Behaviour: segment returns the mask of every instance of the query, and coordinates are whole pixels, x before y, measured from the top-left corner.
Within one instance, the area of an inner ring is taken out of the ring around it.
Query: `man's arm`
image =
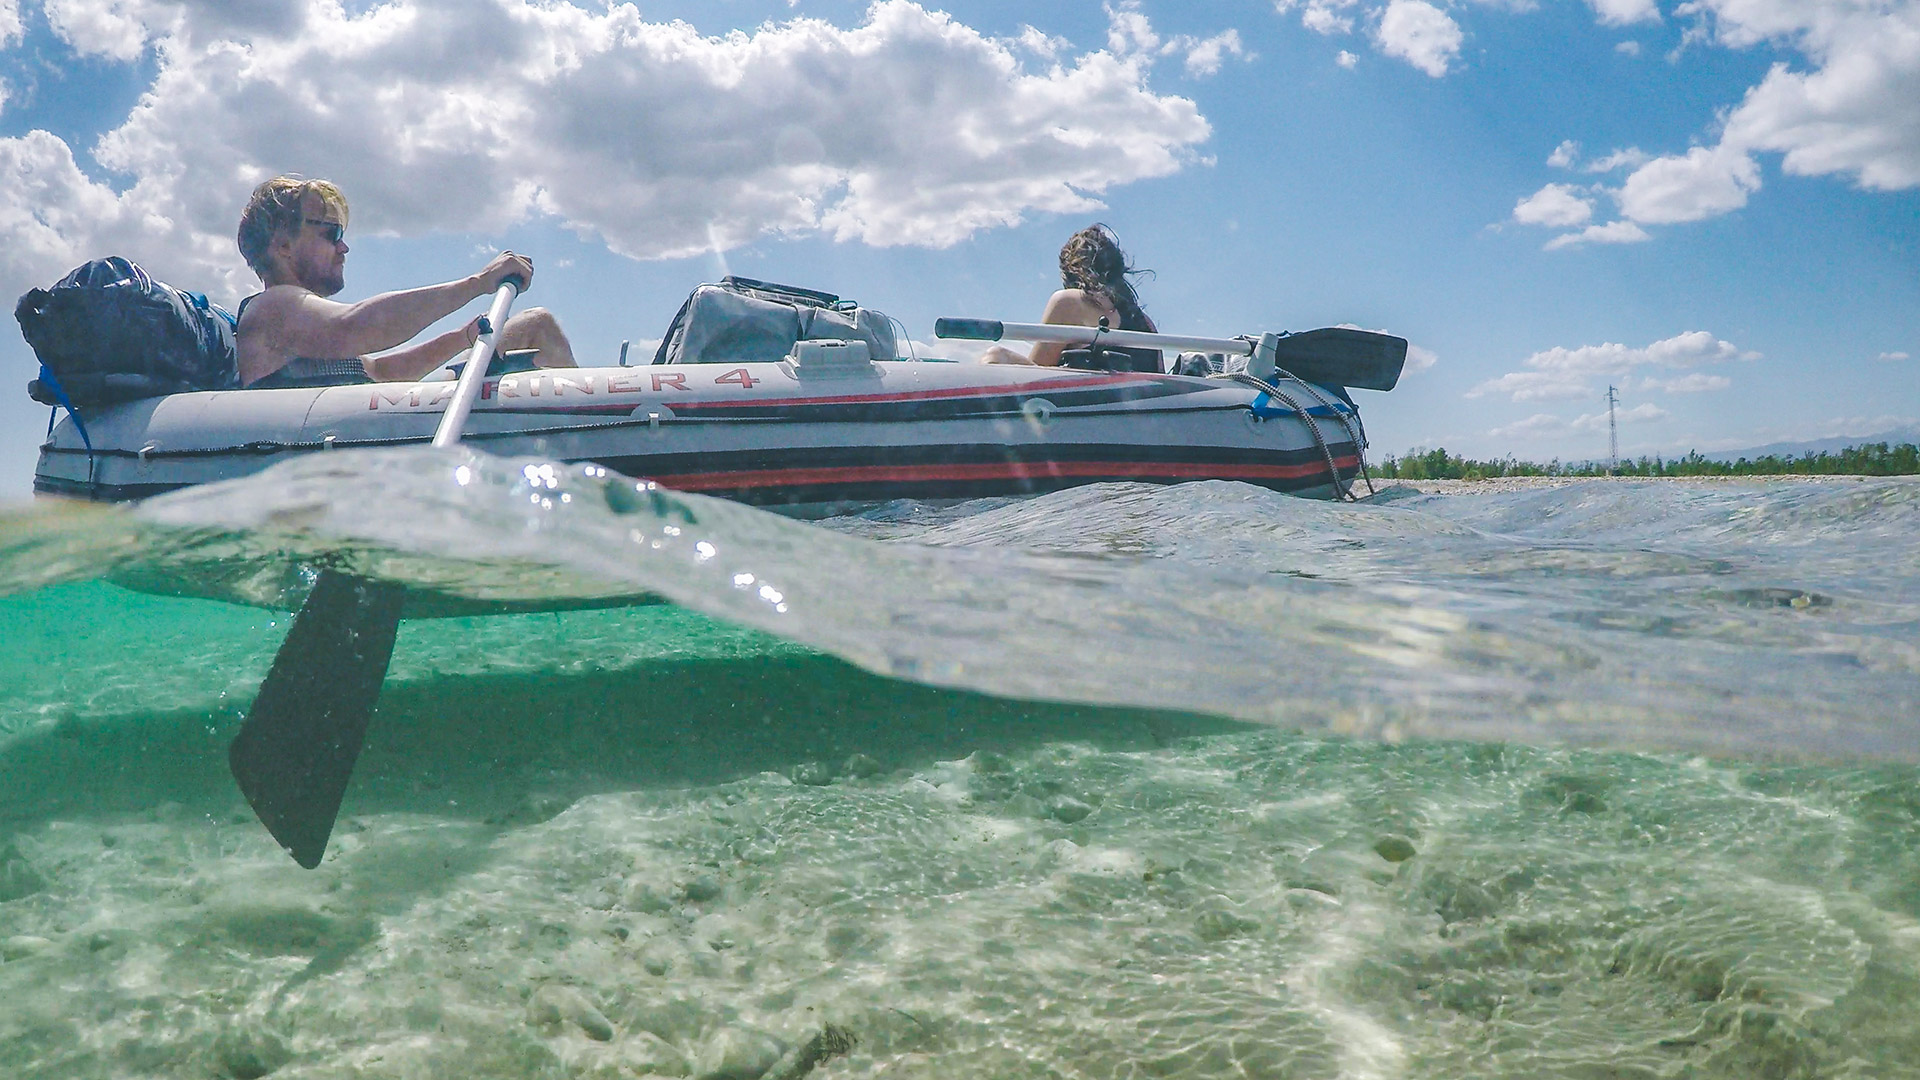
[[[532,264],[522,256],[504,252],[477,275],[439,284],[381,294],[352,304],[335,303],[296,285],[269,287],[253,304],[242,333],[259,338],[242,349],[241,383],[249,383],[277,369],[289,357],[339,359],[379,352],[404,344],[432,323],[478,297],[489,294],[507,277],[518,276],[531,285]]]
[[[362,363],[369,377],[378,382],[414,381],[431,372],[474,343],[479,333],[476,320],[455,329],[438,335],[423,342],[377,356],[362,357]]]

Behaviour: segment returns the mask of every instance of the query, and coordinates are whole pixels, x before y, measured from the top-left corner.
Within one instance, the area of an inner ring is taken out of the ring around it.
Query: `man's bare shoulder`
[[[344,307],[299,285],[282,284],[271,286],[247,301],[236,326],[237,359],[242,384],[249,384],[278,369],[295,356],[330,356],[325,346],[332,310]]]
[[[238,322],[242,330],[274,324],[303,311],[313,302],[325,302],[310,290],[298,285],[284,284],[269,287],[248,300]]]

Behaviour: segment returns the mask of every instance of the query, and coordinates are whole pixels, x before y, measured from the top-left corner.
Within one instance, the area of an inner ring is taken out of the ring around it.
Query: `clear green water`
[[[1019,502],[906,506],[805,525],[706,500],[612,492],[605,478],[405,455],[289,471],[129,512],[79,513],[42,504],[0,510],[0,1076],[542,1077],[760,1076],[831,1023],[859,1040],[812,1077],[1920,1077],[1920,743],[1918,487],[1906,483],[1590,484],[1442,497],[1399,492],[1358,508],[1306,504],[1227,484],[1096,488]],[[408,622],[328,859],[302,872],[264,834],[226,775],[224,753],[299,601],[301,560],[320,555],[418,586],[418,602],[670,598],[675,604]],[[135,591],[123,585],[251,600],[264,607]]]

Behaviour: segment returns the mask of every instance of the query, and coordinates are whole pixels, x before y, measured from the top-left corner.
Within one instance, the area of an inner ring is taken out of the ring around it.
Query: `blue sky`
[[[942,314],[1032,319],[1055,284],[1058,243],[1088,221],[1107,221],[1152,277],[1140,290],[1163,329],[1223,335],[1346,323],[1394,331],[1414,342],[1416,363],[1395,392],[1360,399],[1378,454],[1437,445],[1478,456],[1583,459],[1606,454],[1605,388],[1621,388],[1622,452],[1668,454],[1890,430],[1920,417],[1920,0],[1344,0],[1034,4],[715,0],[612,6],[587,0],[398,0],[382,5],[294,0],[0,0],[0,285],[12,297],[90,257],[124,253],[169,280],[231,302],[256,286],[232,247],[232,229],[251,184],[281,170],[335,178],[353,203],[346,299],[466,274],[502,245],[535,255],[540,273],[530,300],[556,311],[588,362],[657,337],[691,286],[727,271],[833,290],[896,315],[922,341]],[[18,389],[34,373],[30,350],[10,331],[0,352],[17,390],[0,396],[0,494],[25,492],[46,415]]]

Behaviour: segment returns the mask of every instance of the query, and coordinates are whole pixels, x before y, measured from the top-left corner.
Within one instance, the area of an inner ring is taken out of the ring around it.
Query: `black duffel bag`
[[[80,408],[187,391],[238,389],[234,317],[201,294],[187,292],[155,280],[129,259],[111,257],[82,264],[49,289],[34,288],[21,297],[15,312],[25,338],[42,364],[41,377],[28,384],[31,397],[45,404]]]

